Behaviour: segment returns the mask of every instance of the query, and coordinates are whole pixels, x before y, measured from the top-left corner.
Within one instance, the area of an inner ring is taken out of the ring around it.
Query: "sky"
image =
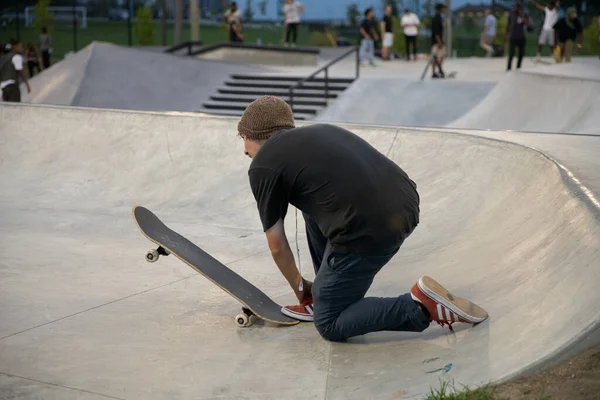
[[[346,19],[346,11],[349,4],[355,3],[361,11],[369,7],[374,7],[377,14],[381,14],[382,10],[382,0],[299,0],[305,7],[305,11],[303,15],[303,19],[308,20],[339,20]],[[267,14],[263,17],[259,10],[258,4],[261,0],[252,0],[255,20],[266,19],[272,19],[276,18],[277,8],[275,0],[267,0]],[[476,4],[484,3],[491,4],[491,1],[473,0],[452,0],[452,9],[457,8],[467,3]],[[237,0],[242,13],[245,8],[247,0]],[[404,4],[408,5],[415,2],[415,0],[404,0]]]

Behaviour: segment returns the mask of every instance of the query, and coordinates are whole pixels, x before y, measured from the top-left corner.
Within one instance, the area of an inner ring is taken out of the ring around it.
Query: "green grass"
[[[100,41],[113,43],[121,45],[128,45],[128,29],[126,21],[111,21],[104,22],[88,21],[88,26],[85,30],[78,28],[76,36],[77,44],[77,49],[81,49],[94,41]],[[59,59],[74,49],[73,30],[72,23],[55,21],[51,34],[53,38],[53,58]],[[246,43],[256,43],[257,39],[261,38],[263,44],[275,44],[280,43],[282,36],[281,26],[272,28],[254,29],[248,28],[244,30]],[[205,45],[229,41],[225,29],[219,26],[200,26],[200,39]],[[39,34],[35,29],[21,27],[20,34],[22,43],[30,41],[37,44],[39,40]],[[308,29],[300,29],[298,40],[298,46],[311,45]],[[162,46],[161,24],[158,20],[154,25],[154,46]],[[174,24],[167,24],[167,46],[174,46]],[[0,31],[0,41],[6,41],[11,37],[16,37],[16,29],[12,27],[6,31]],[[182,30],[182,40],[191,40],[189,24],[184,24]],[[138,46],[138,42],[132,27],[132,40],[134,46]]]
[[[472,389],[465,387],[461,390],[456,390],[453,384],[446,382],[441,382],[439,389],[431,389],[425,400],[510,400],[504,397],[495,396],[495,388],[489,384],[476,389]],[[535,400],[552,400],[551,396],[541,395],[535,398]]]

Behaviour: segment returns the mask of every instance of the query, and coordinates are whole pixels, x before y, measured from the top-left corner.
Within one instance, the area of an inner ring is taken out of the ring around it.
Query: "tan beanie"
[[[244,112],[238,124],[238,135],[253,140],[265,140],[275,133],[281,130],[295,128],[294,121],[294,117],[291,108],[283,99],[273,96],[262,96],[251,103]]]

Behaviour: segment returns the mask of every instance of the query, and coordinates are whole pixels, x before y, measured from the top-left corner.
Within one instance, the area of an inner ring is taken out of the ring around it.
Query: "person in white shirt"
[[[549,44],[551,55],[555,46],[554,30],[553,27],[559,18],[558,8],[560,7],[560,2],[552,0],[548,2],[546,8],[539,4],[536,0],[532,0],[532,3],[536,8],[545,13],[544,23],[538,41],[537,58],[541,56],[542,49],[545,44]]]
[[[405,40],[406,46],[406,51],[407,61],[410,61],[411,47],[412,45],[412,53],[416,62],[418,28],[420,24],[420,21],[417,15],[413,13],[408,9],[405,9],[405,13],[401,20],[401,24],[404,29]]]
[[[493,53],[493,49],[492,45],[496,34],[496,27],[497,23],[496,19],[491,10],[486,10],[486,16],[484,25],[484,29],[481,34],[481,38],[480,45],[486,52],[488,57],[491,57]]]
[[[28,94],[31,90],[23,68],[22,44],[18,41],[14,39],[10,41],[11,49],[0,57],[0,87],[2,91],[2,100],[6,102],[21,102],[21,95],[19,85],[19,76],[26,85]]]
[[[242,26],[242,16],[240,11],[237,6],[237,2],[232,2],[229,9],[224,13],[224,22],[228,27],[228,31],[230,42],[232,36],[231,32],[232,28],[231,28],[233,23],[239,32],[241,32]]]
[[[290,45],[295,46],[297,41],[298,28],[300,21],[300,16],[304,10],[304,6],[300,2],[292,0],[287,0],[283,8],[284,17],[285,17],[284,23],[286,27],[286,34],[285,45]]]

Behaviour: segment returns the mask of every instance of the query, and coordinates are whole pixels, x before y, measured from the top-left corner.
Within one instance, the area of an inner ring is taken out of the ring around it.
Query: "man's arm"
[[[537,4],[536,0],[531,0],[532,4],[539,10],[543,12],[545,12],[545,8],[538,3]]]
[[[369,40],[370,38],[370,37],[366,32],[362,26],[360,29],[360,33],[362,34],[365,39]]]
[[[31,89],[29,83],[25,74],[24,75],[23,61],[23,57],[18,55],[15,55],[12,59],[13,65],[15,69],[23,81],[26,85],[27,89],[27,93],[31,93]]]
[[[294,291],[300,302],[305,299],[305,292],[309,298],[311,294],[311,283],[303,279],[296,266],[294,257],[285,233],[283,220],[279,219],[277,223],[270,228],[265,232],[269,248],[273,258],[283,276],[284,276]],[[300,282],[303,282],[304,290],[299,292]]]

